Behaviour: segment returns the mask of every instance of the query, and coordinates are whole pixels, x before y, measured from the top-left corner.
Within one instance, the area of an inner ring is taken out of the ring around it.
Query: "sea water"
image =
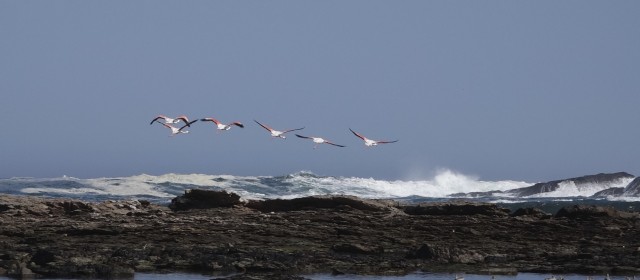
[[[56,178],[0,178],[0,193],[9,194],[72,198],[90,201],[142,199],[155,203],[169,203],[171,199],[182,194],[188,189],[224,190],[238,194],[244,199],[286,199],[317,195],[349,195],[371,199],[391,199],[404,202],[417,202],[462,199],[498,203],[521,203],[534,202],[595,200],[589,197],[600,191],[615,187],[623,188],[634,178],[627,178],[616,181],[577,186],[570,181],[564,182],[558,190],[524,197],[517,197],[501,192],[530,186],[535,183],[513,180],[487,181],[446,170],[427,180],[383,180],[370,178],[322,176],[304,171],[291,174],[275,176],[244,176],[197,174],[174,174],[152,175],[143,174],[134,176],[109,178],[78,178],[65,176]],[[640,197],[623,197],[603,198],[608,202],[640,202]],[[487,194],[476,195],[483,192]]]

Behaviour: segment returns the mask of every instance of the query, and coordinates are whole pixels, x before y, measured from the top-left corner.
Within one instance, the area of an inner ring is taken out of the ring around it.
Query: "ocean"
[[[436,202],[460,200],[495,203],[513,210],[524,207],[537,207],[552,214],[564,205],[578,204],[610,205],[618,209],[635,211],[640,210],[640,199],[637,195],[627,196],[605,196],[593,197],[595,193],[614,188],[624,188],[635,178],[631,177],[618,178],[614,180],[594,182],[562,181],[556,190],[543,190],[534,194],[523,196],[508,191],[529,187],[537,183],[511,180],[493,181],[485,181],[451,171],[445,170],[426,180],[384,180],[369,178],[322,176],[306,171],[276,176],[244,176],[197,174],[176,174],[150,175],[144,174],[126,177],[102,178],[79,178],[64,176],[56,178],[42,178],[20,177],[0,179],[0,193],[61,198],[70,198],[89,201],[124,200],[144,200],[160,204],[169,204],[172,198],[181,195],[188,189],[224,190],[238,194],[243,200],[262,199],[289,199],[307,196],[322,195],[349,195],[371,199],[390,199],[405,203]]]
[[[451,171],[445,170],[427,180],[383,180],[371,178],[322,176],[306,171],[277,176],[247,176],[192,174],[137,175],[126,177],[104,178],[77,178],[65,176],[54,178],[41,178],[19,177],[0,179],[0,193],[5,194],[59,198],[69,198],[95,202],[110,200],[145,200],[159,204],[169,204],[172,198],[181,195],[188,189],[224,190],[238,194],[243,200],[262,199],[287,199],[317,195],[348,195],[372,199],[390,199],[405,203],[460,201],[459,200],[494,203],[514,211],[519,208],[535,207],[553,215],[562,207],[577,204],[611,206],[619,210],[640,211],[640,199],[637,195],[595,196],[593,195],[606,190],[627,187],[635,178],[630,176],[603,181],[560,180],[555,189],[542,188],[539,192],[524,196],[514,190],[530,187],[536,183],[510,180],[496,181],[485,181]],[[365,277],[349,275],[340,276],[322,275],[308,275],[309,279],[322,280],[356,279],[403,280],[424,279],[453,280],[455,275],[445,274],[417,273],[399,277]],[[211,275],[183,274],[161,275],[157,274],[137,274],[135,279],[211,279]],[[497,276],[493,279],[539,280],[552,277],[550,275],[521,273],[517,275]],[[466,275],[464,279],[471,280],[492,279],[489,275]],[[587,279],[585,275],[566,275],[563,279]],[[593,280],[604,279],[604,275],[592,276]],[[612,279],[626,279],[623,277],[612,277]]]

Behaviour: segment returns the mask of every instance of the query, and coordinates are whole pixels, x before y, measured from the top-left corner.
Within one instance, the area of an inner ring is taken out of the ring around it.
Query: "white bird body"
[[[304,127],[300,128],[287,130],[283,131],[276,130],[268,126],[261,123],[256,120],[253,120],[257,123],[264,128],[269,131],[272,137],[276,137],[284,139],[287,137],[283,134],[285,134],[292,131],[300,130],[304,129]]]
[[[183,115],[180,116],[175,118],[170,118],[166,116],[162,115],[158,115],[157,117],[152,120],[150,124],[152,124],[160,119],[163,119],[165,124],[176,124],[181,122],[182,121],[186,123],[189,123],[189,121],[187,117]]]
[[[233,122],[229,124],[224,124],[217,120],[213,118],[203,118],[205,119],[201,119],[201,121],[208,121],[212,122],[216,125],[216,129],[218,130],[225,131],[231,129],[232,125],[238,126],[239,127],[244,128],[244,126],[242,123],[238,122]]]
[[[315,143],[314,148],[314,149],[317,148],[317,145],[322,144],[327,144],[339,147],[346,147],[343,145],[336,144],[320,137],[311,137],[303,136],[298,134],[294,134],[298,137],[301,138],[310,139]]]
[[[179,128],[173,126],[169,124],[164,123],[163,125],[171,130],[171,135],[169,136],[174,136],[178,134],[186,134],[190,132],[182,129],[184,129],[184,128],[197,121],[198,120],[193,120],[195,121],[188,122],[183,126]]]
[[[379,144],[395,143],[399,140],[389,141],[380,141],[372,140],[350,129],[351,132],[355,135],[360,138],[364,141],[365,146],[369,147],[376,146]]]

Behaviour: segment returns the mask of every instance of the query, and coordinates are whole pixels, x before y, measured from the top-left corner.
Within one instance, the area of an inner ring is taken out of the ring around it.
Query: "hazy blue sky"
[[[0,115],[3,125],[0,135],[0,177],[33,176],[117,177],[141,174],[188,173],[247,175],[280,175],[306,170],[322,175],[351,176],[396,179],[428,178],[442,167],[486,180],[514,179],[535,182],[604,172],[625,171],[640,176],[640,1],[156,1],[0,1],[0,7]],[[243,122],[247,126],[216,134],[211,123],[194,123],[190,134],[168,137],[169,129],[148,123],[158,114]],[[307,127],[299,134],[321,136],[348,147],[321,146],[314,150],[311,142],[290,135],[286,140],[272,139],[253,119],[280,129]],[[401,141],[369,149],[348,131],[348,127],[374,139]]]

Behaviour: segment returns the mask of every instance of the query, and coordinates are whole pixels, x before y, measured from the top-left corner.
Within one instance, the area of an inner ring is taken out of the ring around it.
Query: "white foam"
[[[316,195],[351,195],[367,198],[394,198],[413,197],[443,198],[456,193],[464,193],[498,191],[505,191],[534,185],[526,182],[509,180],[495,181],[485,181],[449,170],[441,170],[431,178],[423,180],[382,180],[371,178],[317,176],[310,172],[304,171],[281,177],[192,174],[177,174],[173,173],[158,175],[143,174],[127,177],[82,179],[70,177],[48,179],[34,178],[10,178],[11,184],[18,182],[24,184],[20,191],[24,193],[45,193],[132,196],[151,196],[161,198],[169,198],[181,194],[184,188],[210,188],[221,189],[236,193],[244,199],[260,199],[281,198],[286,199]],[[530,198],[567,197],[591,196],[599,191],[614,187],[625,187],[633,178],[600,184],[576,184],[572,181],[564,181],[556,191],[529,196]],[[498,193],[492,196],[497,199],[513,197],[509,195]],[[60,186],[49,183],[54,181],[61,181]],[[64,182],[77,183],[65,185]]]
[[[589,197],[600,191],[612,188],[623,188],[627,186],[634,178],[623,178],[606,183],[593,184],[589,183],[583,184],[577,184],[571,180],[566,180],[559,183],[558,187],[555,191],[542,193],[530,196],[528,197],[538,197],[542,198],[557,197],[577,197],[581,196],[585,197]]]
[[[346,177],[347,178],[326,177],[293,176],[293,181],[303,185],[314,185],[320,188],[326,188],[334,191],[332,194],[347,194],[371,198],[386,198],[415,196],[428,197],[445,197],[452,194],[459,193],[497,191],[501,191],[528,186],[532,184],[524,182],[512,181],[483,181],[461,174],[448,170],[443,170],[430,180],[423,180],[407,181],[397,180],[393,181],[379,180],[368,178]]]
[[[21,192],[29,194],[53,193],[62,194],[75,194],[73,195],[82,194],[92,194],[101,195],[108,194],[107,192],[101,191],[95,189],[87,188],[69,188],[65,189],[61,188],[54,188],[46,187],[40,188],[34,187],[32,188],[25,188],[21,190]]]

